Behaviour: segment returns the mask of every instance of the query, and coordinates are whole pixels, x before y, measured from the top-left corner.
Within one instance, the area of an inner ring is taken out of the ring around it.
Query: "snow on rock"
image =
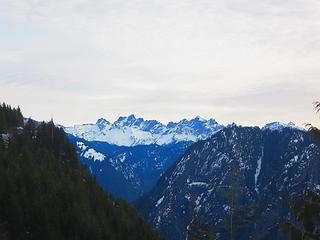
[[[189,183],[189,186],[202,186],[206,187],[209,185],[207,183],[203,182],[193,182]]]
[[[82,156],[88,159],[91,159],[95,161],[101,161],[105,160],[106,156],[103,154],[98,152],[92,148],[88,148],[85,144],[81,142],[77,142],[78,149],[79,148],[82,152]]]
[[[91,148],[85,152],[83,156],[86,158],[91,159],[93,159],[95,161],[101,161],[105,160],[106,156],[101,153],[95,151],[95,150]]]
[[[86,150],[87,146],[82,142],[77,142],[77,147],[82,151]]]
[[[255,174],[255,191],[257,192],[259,191],[257,187],[258,178],[260,174],[262,162],[262,160],[264,156],[264,147],[261,147],[261,156],[262,157],[258,158],[257,162],[257,166]]]
[[[155,206],[156,207],[157,207],[163,202],[164,198],[164,196],[162,196],[157,202]]]

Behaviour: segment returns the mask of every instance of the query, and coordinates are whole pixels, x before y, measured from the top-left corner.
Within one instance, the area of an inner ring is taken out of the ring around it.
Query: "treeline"
[[[94,178],[90,176],[86,168],[79,164],[74,147],[69,142],[62,129],[55,127],[53,122],[36,124],[31,120],[24,124],[20,109],[14,109],[3,103],[0,107],[0,239],[15,240],[35,239],[44,240],[73,240],[126,239],[149,240],[163,239],[147,225],[133,208],[122,200],[117,200],[102,190],[97,184]]]
[[[16,109],[10,107],[12,106],[7,105],[4,103],[0,105],[0,133],[2,133],[13,127],[23,126],[23,117],[19,107]]]

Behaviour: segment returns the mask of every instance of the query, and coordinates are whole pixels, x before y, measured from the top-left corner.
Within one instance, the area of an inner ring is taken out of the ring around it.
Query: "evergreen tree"
[[[190,223],[187,227],[187,235],[186,239],[189,240],[201,240],[202,238],[203,232],[201,224],[201,220],[199,215],[194,209],[192,216],[192,218]]]
[[[252,222],[254,214],[254,206],[247,204],[241,204],[242,193],[242,189],[240,186],[240,181],[241,173],[239,170],[238,161],[234,160],[230,162],[230,171],[228,175],[229,185],[224,187],[223,194],[226,199],[228,203],[228,209],[227,213],[228,216],[224,219],[223,224],[223,228],[228,234],[228,239],[232,240],[236,239],[240,229],[248,227]],[[236,144],[235,148],[237,152],[238,146]]]
[[[8,240],[8,234],[5,228],[5,224],[0,222],[0,239],[3,240]]]
[[[192,200],[192,210],[191,208],[192,214],[192,218],[190,222],[187,226],[186,236],[186,240],[216,240],[216,237],[209,223],[205,223],[203,218],[196,208],[196,205],[194,200]]]
[[[320,141],[320,130],[316,127],[310,124],[305,124],[311,134],[314,138],[315,139],[319,141]],[[320,113],[320,101],[318,101],[313,103],[315,108],[316,113]]]
[[[203,231],[203,239],[208,240],[215,240],[217,239],[215,234],[214,233],[211,229],[210,224],[205,224]]]
[[[290,235],[292,240],[306,240],[310,239],[319,240],[320,238],[320,195],[312,190],[306,189],[301,197],[294,197],[290,199],[290,204],[291,212],[293,216],[293,219],[289,219],[289,221],[284,221],[282,224],[282,230],[286,233]]]

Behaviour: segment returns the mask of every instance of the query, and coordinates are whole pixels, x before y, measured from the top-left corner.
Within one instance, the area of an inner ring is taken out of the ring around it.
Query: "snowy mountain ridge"
[[[94,124],[89,124],[77,125],[70,127],[64,127],[65,132],[77,137],[82,138],[88,141],[101,141],[120,146],[127,146],[148,145],[153,144],[164,145],[176,142],[187,141],[195,142],[195,141],[207,138],[223,128],[224,126],[218,123],[213,119],[206,120],[198,116],[195,118],[190,120],[184,119],[178,122],[170,122],[166,125],[154,120],[145,120],[142,118],[137,118],[133,115],[128,115],[130,116],[121,117],[113,123],[111,123],[102,117]]]
[[[103,118],[98,119],[95,124],[88,124],[76,125],[69,127],[64,127],[64,129],[67,133],[77,137],[82,138],[88,141],[99,141],[120,146],[127,146],[148,145],[152,144],[165,145],[177,142],[187,141],[192,142],[205,139],[222,129],[225,127],[212,118],[207,120],[198,116],[190,120],[184,119],[178,122],[170,122],[166,125],[156,120],[145,120],[142,118],[137,118],[132,114],[128,116],[122,116],[112,123]],[[262,127],[262,130],[281,131],[285,128],[294,128],[302,130],[291,122],[287,124],[279,122],[271,122]],[[231,127],[236,124],[231,124],[226,127]]]
[[[285,128],[288,128],[300,130],[305,130],[301,128],[300,128],[297,126],[292,122],[287,123],[287,124],[280,122],[272,122],[267,124],[261,129],[263,130],[270,129],[268,130],[275,131],[281,131]]]

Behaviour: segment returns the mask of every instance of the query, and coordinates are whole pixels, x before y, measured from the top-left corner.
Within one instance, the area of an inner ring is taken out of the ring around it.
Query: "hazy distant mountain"
[[[82,138],[88,141],[99,141],[120,146],[130,146],[155,144],[162,145],[185,141],[190,141],[194,142],[201,139],[204,139],[223,128],[223,126],[219,124],[213,119],[206,120],[200,117],[195,118],[190,120],[184,119],[177,123],[171,122],[165,125],[155,120],[145,120],[142,118],[136,118],[133,114],[126,117],[120,117],[116,122],[112,123],[102,118],[98,120],[95,124],[88,124],[78,125],[71,127],[64,127],[65,131],[70,134],[77,137]]]
[[[230,206],[223,193],[229,190],[231,183],[230,176],[232,171],[237,171],[239,175],[237,182],[241,191],[239,195],[239,204],[252,204],[255,208],[254,224],[249,225],[247,230],[237,235],[236,239],[251,239],[250,236],[263,237],[260,239],[285,239],[278,232],[278,218],[287,214],[288,206],[287,200],[289,195],[300,193],[305,186],[320,190],[320,145],[312,140],[308,132],[302,131],[291,124],[284,124],[276,122],[268,124],[263,128],[253,127],[242,127],[234,125],[230,125],[207,139],[193,144],[177,162],[174,166],[164,173],[152,191],[140,200],[138,207],[151,224],[160,230],[168,240],[180,240],[185,239],[186,230],[191,221],[192,212],[196,211],[202,216],[206,222],[213,223],[216,232],[221,232],[220,239],[225,239],[221,227],[222,221],[227,217]]]

